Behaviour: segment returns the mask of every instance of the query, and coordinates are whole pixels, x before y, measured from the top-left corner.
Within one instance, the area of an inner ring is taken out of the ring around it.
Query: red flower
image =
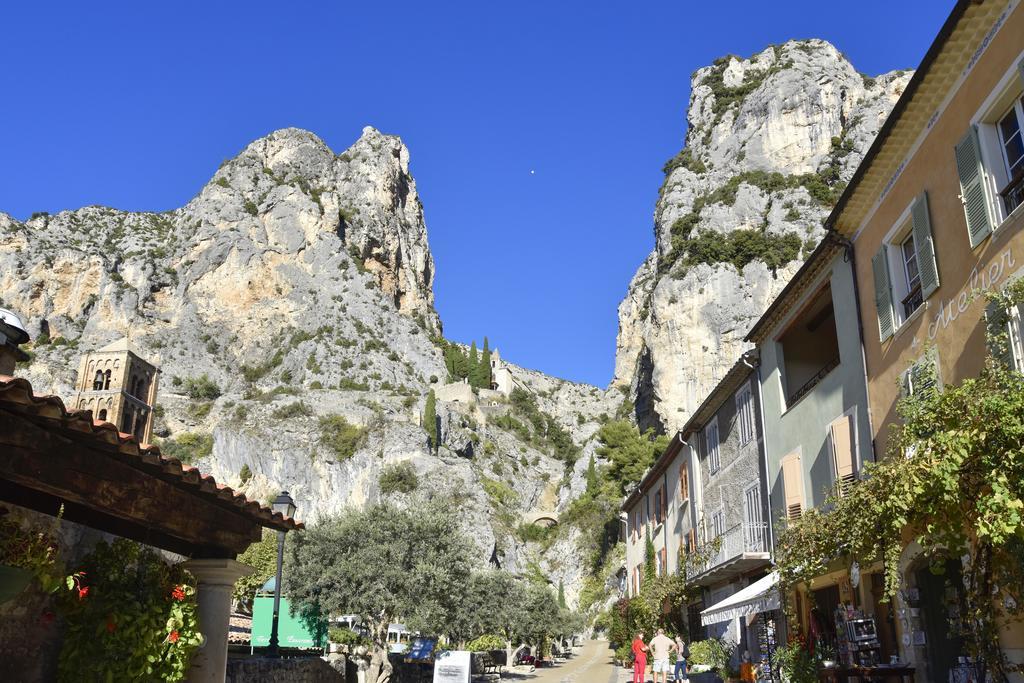
[[[78,591],[78,596],[79,600],[84,599],[88,594],[89,590],[90,590],[88,586],[82,586],[77,589]]]
[[[109,633],[113,633],[116,629],[116,623],[112,616],[108,616],[106,624],[106,628]]]
[[[56,615],[52,610],[47,610],[42,612],[40,616],[40,621],[44,624],[51,624],[55,621]]]
[[[168,636],[168,641],[172,643],[176,643],[179,639],[179,632],[176,630],[172,630]]]
[[[170,596],[176,601],[183,601],[186,596],[183,586],[178,585],[174,588]]]

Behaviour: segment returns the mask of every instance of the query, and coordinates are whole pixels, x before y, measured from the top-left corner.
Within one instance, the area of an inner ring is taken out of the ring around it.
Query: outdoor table
[[[846,667],[823,668],[819,670],[819,680],[823,683],[837,683],[854,679],[862,681],[884,681],[888,679],[897,679],[902,683],[906,682],[914,683],[915,677],[915,668],[904,666],[878,666],[872,667],[852,666]]]

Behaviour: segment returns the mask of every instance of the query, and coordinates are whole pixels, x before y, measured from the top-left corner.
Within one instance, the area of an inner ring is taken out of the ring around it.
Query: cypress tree
[[[566,598],[565,600],[564,584],[561,578],[559,582],[558,595],[558,603],[559,607],[563,609],[567,608]]]
[[[596,496],[599,484],[598,479],[594,455],[592,454],[590,457],[586,473],[586,494],[590,496]]]
[[[483,388],[490,389],[492,384],[491,356],[488,339],[485,335],[480,365],[480,383]]]
[[[445,346],[444,353],[444,358],[445,364],[449,377],[449,381],[454,381],[457,377],[456,359],[453,346]]]
[[[432,450],[436,452],[438,447],[438,435],[436,405],[436,396],[432,388],[427,395],[423,418],[423,423],[429,437],[431,451]]]
[[[479,371],[479,358],[475,340],[471,344],[468,361],[468,376],[471,386],[475,387],[479,387],[480,372]]]
[[[469,373],[469,367],[468,360],[464,352],[458,347],[453,345],[452,349],[453,349],[455,372],[454,380],[458,381],[467,378]]]

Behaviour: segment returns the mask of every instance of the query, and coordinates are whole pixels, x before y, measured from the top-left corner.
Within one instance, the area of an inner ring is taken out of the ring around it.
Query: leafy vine
[[[909,539],[915,540],[936,566],[948,558],[962,559],[966,612],[962,615],[966,648],[997,682],[1020,668],[1008,661],[998,642],[1001,625],[1021,618],[1024,601],[1024,376],[1004,363],[1009,342],[1001,313],[1024,302],[1024,282],[1019,282],[998,293],[985,293],[989,301],[989,356],[980,375],[940,389],[935,383],[919,383],[920,389],[897,404],[902,424],[894,429],[886,459],[865,465],[862,478],[845,492],[834,489],[821,507],[809,510],[799,519],[787,523],[778,540],[777,561],[783,594],[827,571],[836,558],[883,563],[885,600],[897,595],[901,587],[899,559]]]

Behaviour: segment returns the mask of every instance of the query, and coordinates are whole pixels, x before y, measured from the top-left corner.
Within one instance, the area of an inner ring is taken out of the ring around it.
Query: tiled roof
[[[31,384],[26,379],[0,375],[0,408],[34,419],[37,423],[62,431],[74,432],[107,448],[114,445],[124,461],[139,470],[158,476],[195,495],[215,502],[221,506],[233,508],[266,527],[283,530],[303,529],[304,525],[293,518],[287,518],[256,501],[247,499],[244,494],[216,481],[212,476],[202,474],[197,468],[181,463],[178,459],[162,455],[158,446],[139,443],[134,436],[120,432],[113,423],[94,420],[90,410],[68,411],[60,397],[34,394]]]

